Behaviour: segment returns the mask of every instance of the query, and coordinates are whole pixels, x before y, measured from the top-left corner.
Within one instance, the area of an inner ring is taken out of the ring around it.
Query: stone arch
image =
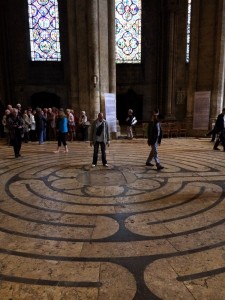
[[[117,94],[117,120],[118,118],[120,124],[124,124],[126,123],[125,120],[127,117],[127,115],[128,109],[132,109],[134,112],[134,114],[138,120],[142,120],[142,115],[143,111],[142,106],[143,108],[143,95],[138,95],[133,89],[129,89],[126,93],[122,94]]]
[[[60,108],[60,103],[61,105],[60,98],[60,97],[53,93],[43,91],[43,92],[34,93],[31,97],[30,99],[31,107],[34,108],[39,107],[44,108],[53,107]]]

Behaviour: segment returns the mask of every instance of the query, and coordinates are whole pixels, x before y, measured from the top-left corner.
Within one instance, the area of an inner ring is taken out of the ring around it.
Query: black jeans
[[[14,149],[14,153],[16,157],[20,154],[22,139],[20,133],[16,133],[14,137],[11,141]]]
[[[82,139],[83,141],[87,141],[88,139],[88,128],[89,127],[85,126],[86,127],[80,126],[80,130]]]
[[[106,144],[103,142],[95,142],[94,147],[93,162],[94,165],[98,164],[97,163],[98,156],[99,144],[101,148],[102,157],[102,161],[103,165],[107,164],[106,155]]]
[[[58,132],[58,147],[62,146],[61,145],[62,143],[64,147],[65,146],[67,145],[66,139],[67,141],[67,132],[61,133],[63,132]]]

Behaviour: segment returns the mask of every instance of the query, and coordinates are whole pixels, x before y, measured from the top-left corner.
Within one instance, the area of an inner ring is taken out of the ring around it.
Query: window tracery
[[[29,27],[30,38],[31,56],[31,61],[61,61],[60,41],[59,26],[58,0],[28,0]]]
[[[141,63],[141,9],[142,11],[141,4],[141,0],[115,0],[115,22],[116,44],[116,63]]]

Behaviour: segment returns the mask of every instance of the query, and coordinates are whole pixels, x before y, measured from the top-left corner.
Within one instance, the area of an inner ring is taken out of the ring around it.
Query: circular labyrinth
[[[100,160],[96,168],[91,168],[92,150],[88,143],[76,142],[69,144],[69,153],[52,154],[57,144],[51,142],[41,145],[31,143],[22,145],[22,158],[14,159],[11,147],[0,144],[0,184],[1,188],[0,207],[0,290],[1,300],[44,299],[145,300],[154,299],[206,299],[219,300],[225,299],[225,207],[224,203],[225,153],[212,150],[212,146],[207,139],[188,139],[164,139],[159,151],[161,162],[165,168],[158,172],[155,167],[146,167],[145,162],[149,152],[149,148],[144,139],[129,141],[113,141],[107,153],[109,168],[102,167]]]

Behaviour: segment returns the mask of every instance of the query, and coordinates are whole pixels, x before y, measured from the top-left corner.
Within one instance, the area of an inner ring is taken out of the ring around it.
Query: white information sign
[[[195,92],[194,99],[194,104],[193,123],[193,129],[208,130],[209,123],[210,105],[210,100],[211,92],[209,91],[198,91],[200,92]]]
[[[105,93],[105,103],[106,119],[108,123],[110,132],[117,132],[116,119],[116,97],[114,93]]]

